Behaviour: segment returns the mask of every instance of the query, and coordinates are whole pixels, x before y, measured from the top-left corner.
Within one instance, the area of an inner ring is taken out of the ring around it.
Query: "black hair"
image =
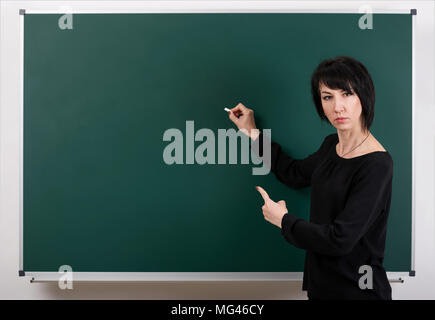
[[[355,92],[360,99],[362,108],[361,119],[363,129],[369,129],[373,121],[374,115],[375,93],[373,82],[371,77],[365,66],[360,62],[353,58],[345,56],[339,56],[334,58],[323,60],[315,70],[312,75],[311,80],[311,88],[312,96],[317,112],[322,120],[329,121],[324,113],[321,101],[321,96],[319,90],[320,85],[323,84],[329,88],[334,89],[340,89],[347,92]]]

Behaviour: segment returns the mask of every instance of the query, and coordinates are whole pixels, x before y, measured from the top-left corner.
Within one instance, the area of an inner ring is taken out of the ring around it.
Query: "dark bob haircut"
[[[317,112],[322,120],[329,122],[323,110],[319,88],[322,83],[330,89],[341,89],[346,92],[355,92],[360,99],[362,108],[361,119],[361,124],[363,129],[369,129],[372,123],[374,116],[375,92],[372,79],[366,67],[360,62],[353,58],[345,56],[340,56],[322,61],[313,73],[311,79],[311,86],[312,96]]]

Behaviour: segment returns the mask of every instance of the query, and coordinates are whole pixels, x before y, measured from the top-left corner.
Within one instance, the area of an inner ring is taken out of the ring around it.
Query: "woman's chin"
[[[352,126],[348,124],[337,124],[337,123],[333,125],[337,130],[351,130],[352,128]]]

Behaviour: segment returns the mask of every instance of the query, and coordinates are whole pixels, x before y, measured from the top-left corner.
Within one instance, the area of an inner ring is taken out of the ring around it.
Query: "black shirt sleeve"
[[[284,152],[279,144],[270,140],[266,135],[265,137],[261,131],[260,134],[253,142],[252,147],[257,146],[259,153],[256,155],[262,156],[263,152],[263,143],[270,143],[271,148],[271,160],[270,164],[267,164],[272,172],[274,173],[278,180],[290,187],[296,189],[307,187],[311,185],[311,177],[314,170],[323,153],[330,143],[332,135],[327,136],[318,150],[304,159],[295,159]],[[255,147],[253,150],[257,150]]]
[[[287,241],[293,245],[299,248],[330,256],[343,256],[350,252],[359,240],[367,231],[380,214],[384,213],[393,172],[392,163],[376,159],[373,161],[368,161],[361,166],[354,176],[345,205],[342,211],[338,213],[334,221],[328,224],[317,224],[306,221],[288,213],[283,216],[282,223],[282,234]],[[319,202],[323,199],[315,199]]]

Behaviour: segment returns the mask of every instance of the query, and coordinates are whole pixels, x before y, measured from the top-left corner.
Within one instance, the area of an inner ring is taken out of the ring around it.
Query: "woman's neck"
[[[367,140],[364,141],[367,137],[370,133],[368,130],[357,129],[359,130],[337,130],[338,138],[339,138],[339,142],[337,146],[337,151],[339,155],[343,155],[350,152],[351,150],[355,148],[359,150],[362,145],[363,140],[364,142],[363,144],[367,142]],[[361,146],[357,147],[360,143]]]

